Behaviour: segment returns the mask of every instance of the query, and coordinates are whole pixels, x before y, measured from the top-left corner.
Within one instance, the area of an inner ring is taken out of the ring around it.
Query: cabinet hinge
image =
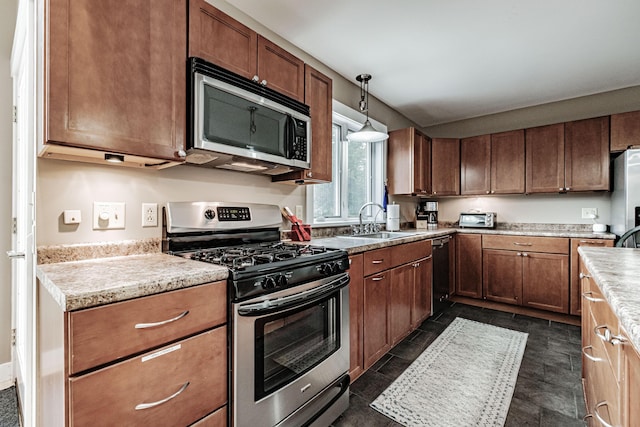
[[[13,123],[17,123],[17,106],[14,105],[13,108]]]
[[[14,346],[16,345],[16,330],[14,327],[11,331],[11,345]]]
[[[13,234],[17,234],[17,219],[18,218],[14,217],[12,219],[11,229]]]

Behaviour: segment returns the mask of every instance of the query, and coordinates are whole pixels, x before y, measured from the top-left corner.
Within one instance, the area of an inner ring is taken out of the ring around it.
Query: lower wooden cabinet
[[[69,379],[69,425],[74,426],[90,425],[95,426],[134,425],[189,425],[226,403],[227,375],[226,363],[219,363],[226,360],[226,326],[215,329],[111,366],[83,375]]]
[[[520,305],[533,308],[562,313],[568,313],[569,295],[569,243],[567,238],[557,238],[516,236],[484,235],[482,239],[483,255],[483,291],[485,299],[503,303]]]
[[[349,292],[350,316],[350,368],[349,373],[352,382],[358,378],[364,371],[363,334],[363,328],[364,322],[363,315],[364,305],[363,301],[364,295],[363,262],[363,254],[349,256],[350,267],[349,272],[350,277]]]
[[[373,275],[364,279],[364,310],[363,314],[364,322],[364,366],[365,370],[371,366],[391,348],[391,340],[388,320],[389,314],[389,300],[391,288],[390,283],[391,283],[389,271]]]
[[[636,348],[628,342],[628,336],[622,327],[619,334],[626,340],[626,344],[622,346],[622,355],[621,368],[622,372],[621,379],[621,419],[624,426],[640,426],[640,405],[637,403],[640,402],[640,354]]]
[[[571,238],[570,259],[570,293],[569,297],[570,301],[570,305],[569,314],[574,315],[580,315],[581,313],[582,300],[580,288],[579,273],[579,260],[578,247],[584,246],[595,247],[613,247],[614,240],[598,239],[585,239]]]
[[[363,306],[363,350],[364,370],[368,369],[396,344],[404,338],[431,314],[431,276],[432,272],[431,255],[431,240],[426,240],[365,252],[363,256],[364,265]],[[353,321],[350,327],[354,328]]]
[[[227,426],[226,407],[228,398],[226,281],[219,281],[77,311],[63,312],[48,291],[40,283],[38,294],[38,396],[42,403],[39,412],[39,425],[71,426],[156,425],[196,425],[204,427]]]
[[[483,271],[482,238],[482,234],[460,234],[456,234],[456,252],[455,289],[456,295],[474,298],[482,298]]]

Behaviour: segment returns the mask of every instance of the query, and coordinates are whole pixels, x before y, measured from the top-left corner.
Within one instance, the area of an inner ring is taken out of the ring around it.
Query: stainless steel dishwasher
[[[449,245],[450,235],[432,240],[433,268],[432,309],[432,315],[436,314],[448,306],[449,292]]]

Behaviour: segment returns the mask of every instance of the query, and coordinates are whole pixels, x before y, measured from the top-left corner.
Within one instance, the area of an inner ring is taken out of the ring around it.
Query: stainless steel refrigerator
[[[613,192],[611,196],[611,231],[620,237],[626,231],[640,224],[640,149],[630,149],[618,156],[614,161]]]

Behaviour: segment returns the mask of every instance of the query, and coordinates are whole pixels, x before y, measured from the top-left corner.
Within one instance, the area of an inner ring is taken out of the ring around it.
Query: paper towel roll
[[[399,230],[400,226],[400,206],[396,204],[392,204],[387,206],[387,218],[386,229],[389,231],[395,231]]]

